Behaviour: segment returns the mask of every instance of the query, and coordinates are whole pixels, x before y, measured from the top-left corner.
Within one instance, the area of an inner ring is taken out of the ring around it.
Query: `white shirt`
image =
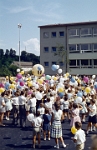
[[[57,110],[59,111],[54,110],[53,113],[54,116],[54,120],[61,120],[62,112],[63,114],[62,110]]]
[[[51,109],[52,109],[52,102],[50,101],[51,102],[46,102],[45,105],[46,108]]]
[[[89,116],[91,116],[91,117],[95,115],[96,115],[96,105],[95,104],[93,105],[90,104],[89,107],[92,111],[93,109],[93,112],[89,111]]]
[[[69,109],[69,101],[64,101],[63,104],[63,109]]]
[[[42,123],[42,119],[39,117],[37,117],[33,119],[32,123],[34,123],[34,127],[40,127]]]
[[[43,115],[45,112],[45,108],[43,107],[41,107],[36,110],[40,112],[40,115]]]
[[[21,95],[20,97],[19,95],[19,105],[25,105],[26,101],[27,101],[25,96]]]
[[[75,133],[74,139],[78,140],[77,141],[76,145],[77,144],[78,145],[84,143],[86,140],[85,133],[82,129],[78,129],[80,130],[77,130],[76,135]]]
[[[28,101],[28,105],[30,105],[30,107],[36,107],[36,98],[35,97],[29,100]]]
[[[12,101],[13,105],[19,105],[19,97],[16,97],[12,98]]]

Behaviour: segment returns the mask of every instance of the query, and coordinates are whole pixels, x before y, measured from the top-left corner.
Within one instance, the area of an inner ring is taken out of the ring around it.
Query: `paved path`
[[[19,126],[15,127],[14,128],[11,124],[11,120],[9,121],[4,120],[4,123],[7,125],[4,127],[0,127],[0,150],[30,150],[34,149],[32,147],[32,129],[30,124],[27,120],[27,127],[24,129],[20,128]],[[63,137],[67,146],[65,149],[68,150],[74,150],[75,148],[75,146],[72,140],[71,139],[72,135],[73,136],[70,131],[70,127],[68,122],[66,122],[62,124],[63,126]],[[54,139],[49,140],[51,141],[46,140],[48,141],[43,141],[43,137],[41,134],[41,150],[52,150],[55,148],[53,147],[55,144]],[[89,134],[86,139],[87,139],[86,141],[85,150],[89,150],[91,145],[91,135],[96,133],[97,135],[97,132],[93,133],[93,132]],[[85,129],[86,129],[86,124],[88,123],[84,123],[82,128]],[[60,144],[60,150],[64,149]],[[37,145],[36,147],[36,150],[38,149]]]

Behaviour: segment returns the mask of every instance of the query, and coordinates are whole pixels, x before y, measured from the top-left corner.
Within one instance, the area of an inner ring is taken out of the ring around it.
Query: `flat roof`
[[[60,23],[56,24],[58,23],[46,25],[38,26],[39,28],[50,27],[55,27],[59,26],[57,27],[67,26],[71,26],[82,25],[86,25],[97,24],[97,21],[89,21],[85,22],[78,22],[70,23],[66,23],[62,24]]]

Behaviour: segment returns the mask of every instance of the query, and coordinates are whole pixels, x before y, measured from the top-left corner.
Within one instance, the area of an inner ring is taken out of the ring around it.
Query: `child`
[[[82,129],[81,130],[82,124],[79,122],[75,122],[75,127],[77,130],[77,131],[73,139],[73,140],[76,144],[76,150],[84,150],[84,145],[86,140],[85,133]]]
[[[46,108],[45,110],[45,114],[43,116],[43,128],[44,140],[46,140],[46,130],[48,133],[48,140],[50,140],[50,127],[51,119],[51,115],[49,113],[49,109]]]

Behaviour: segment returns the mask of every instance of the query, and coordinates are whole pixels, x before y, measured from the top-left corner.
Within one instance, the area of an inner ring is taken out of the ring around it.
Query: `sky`
[[[18,24],[22,24],[22,26],[20,30],[20,47],[21,51],[25,50],[29,53],[32,53],[38,56],[40,55],[40,28],[37,27],[39,26],[51,24],[64,23],[78,22],[91,21],[97,21],[97,0],[0,0],[0,49],[4,49],[5,52],[7,48],[8,49],[12,48],[15,50],[18,56],[19,52],[19,31]]]

